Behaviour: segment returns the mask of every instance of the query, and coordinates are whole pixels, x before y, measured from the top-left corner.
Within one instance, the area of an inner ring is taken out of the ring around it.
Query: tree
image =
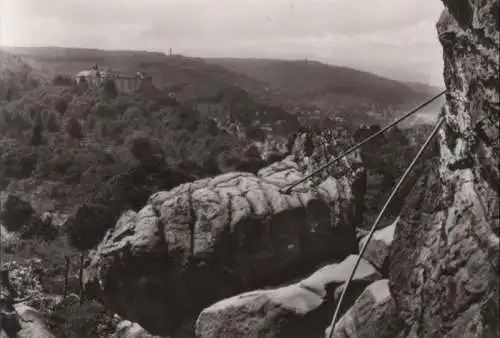
[[[43,142],[43,122],[42,117],[40,113],[37,113],[35,117],[35,118],[32,129],[32,133],[31,137],[30,144],[34,146],[38,146],[42,144]]]
[[[48,116],[46,127],[47,127],[47,131],[52,133],[55,132],[59,132],[60,130],[59,124],[57,118],[56,113],[52,112],[50,112]]]
[[[73,116],[68,121],[66,125],[66,131],[70,137],[74,138],[79,140],[83,138],[83,133],[82,128],[77,118]]]
[[[128,141],[128,147],[131,154],[139,161],[143,164],[149,162],[155,158],[163,159],[163,151],[160,144],[156,141],[147,136],[145,133],[135,132]]]
[[[53,78],[52,83],[56,86],[72,86],[73,82],[73,81],[71,78],[71,77],[64,75],[58,74]]]
[[[77,83],[77,84],[74,89],[74,92],[78,94],[82,94],[86,92],[89,88],[89,84],[86,78],[85,77],[81,77]]]
[[[54,109],[60,113],[60,114],[64,115],[69,105],[69,100],[65,97],[59,97],[54,103]]]
[[[7,102],[11,102],[13,97],[13,92],[12,87],[9,86],[6,93],[5,99]]]
[[[111,211],[107,206],[100,204],[85,204],[78,209],[76,214],[68,220],[65,230],[71,245],[81,251],[89,250],[97,245],[102,239],[109,228],[112,227],[115,221],[115,217]]]
[[[99,137],[102,139],[109,137],[110,133],[110,129],[109,122],[105,121],[101,121],[99,125],[99,131],[98,129],[99,135]]]
[[[12,231],[17,231],[21,230],[24,225],[29,222],[33,215],[34,211],[30,203],[26,201],[15,195],[8,195],[5,201],[1,212],[0,213],[0,218],[3,224],[7,230]]]
[[[103,81],[101,94],[103,95],[105,99],[113,99],[117,97],[118,95],[118,90],[115,81],[112,79],[107,79]]]

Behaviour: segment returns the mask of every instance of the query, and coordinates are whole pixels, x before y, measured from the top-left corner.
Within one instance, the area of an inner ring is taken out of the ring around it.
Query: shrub
[[[75,85],[74,92],[77,94],[81,95],[86,92],[89,88],[89,84],[86,78],[81,78],[76,86]]]
[[[73,84],[73,80],[70,76],[58,74],[53,78],[52,83],[57,86],[72,86]]]
[[[98,132],[98,134],[101,139],[104,139],[109,137],[111,133],[109,122],[105,121],[101,121],[99,125]]]
[[[64,97],[58,97],[54,102],[54,109],[63,115],[65,114],[67,110],[69,105],[69,101],[68,98]]]
[[[52,224],[50,217],[43,220],[38,217],[32,217],[29,222],[25,224],[21,230],[21,239],[41,239],[50,241],[56,239],[58,235],[58,228]]]
[[[142,132],[134,132],[132,136],[128,139],[128,148],[130,152],[136,159],[142,163],[146,163],[154,157],[161,159],[163,159],[163,156],[161,146],[158,141],[156,141],[149,137],[146,133]]]
[[[68,121],[66,125],[66,131],[69,136],[74,139],[78,139],[79,140],[83,138],[83,132],[80,123],[77,118],[73,116]]]
[[[31,128],[32,127],[30,119],[24,114],[20,112],[13,112],[8,120],[9,126],[14,129],[21,131],[27,130]]]
[[[253,125],[246,128],[246,133],[247,137],[253,140],[260,141],[264,141],[266,137],[266,135],[264,131],[258,127]]]
[[[115,118],[118,116],[116,107],[108,103],[106,103],[100,102],[93,107],[92,111],[92,115],[102,118]]]
[[[30,143],[33,146],[38,146],[42,144],[43,142],[43,127],[42,114],[38,113],[35,118],[32,129],[32,133]]]
[[[77,249],[82,251],[90,249],[97,245],[101,240],[110,226],[112,226],[115,220],[110,210],[106,205],[94,204],[87,205],[85,204],[79,208],[76,214],[67,221],[66,232],[71,245]]]
[[[60,131],[60,127],[58,121],[57,116],[55,112],[50,112],[48,115],[47,121],[46,123],[47,131],[51,133],[58,132]]]
[[[73,295],[67,298],[56,307],[54,312],[49,317],[49,326],[54,334],[58,337],[65,338],[109,337],[113,334],[118,323],[111,312],[107,310],[104,306],[94,300],[85,300],[81,305],[77,296]]]
[[[30,203],[23,200],[15,195],[9,195],[6,200],[1,211],[0,218],[3,224],[7,230],[12,231],[17,231],[21,229],[23,225],[29,222],[34,213],[34,211]]]
[[[9,280],[15,292],[22,298],[27,296],[35,298],[35,299],[43,297],[43,290],[40,281],[40,276],[43,272],[42,266],[42,262],[40,258],[34,258],[30,257],[29,259],[22,261],[12,261],[1,264],[2,270],[6,270],[8,273]]]
[[[107,79],[102,82],[101,94],[102,98],[106,100],[109,99],[115,99],[118,95],[118,90],[115,81],[112,79]]]
[[[37,164],[38,159],[38,155],[36,151],[33,147],[29,146],[23,146],[17,145],[10,149],[6,149],[5,151],[2,151],[0,163],[3,173],[5,177],[12,178],[21,179],[30,177],[35,169]]]

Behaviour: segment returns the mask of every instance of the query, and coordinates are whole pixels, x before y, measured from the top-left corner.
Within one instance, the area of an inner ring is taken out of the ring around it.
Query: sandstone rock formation
[[[398,333],[394,319],[397,315],[397,313],[394,301],[389,290],[389,284],[387,279],[382,279],[374,282],[368,286],[355,302],[354,304],[335,325],[335,331],[332,337],[339,338],[374,337],[383,338],[393,338]],[[330,336],[331,325],[326,331],[326,337]]]
[[[311,156],[304,156],[304,136],[296,141],[294,154],[259,171],[258,175],[235,172],[180,185],[174,189],[153,194],[146,205],[138,212],[126,211],[115,226],[89,255],[85,276],[87,289],[98,297],[109,307],[120,315],[139,324],[152,333],[166,335],[171,333],[190,317],[197,315],[202,308],[216,301],[249,289],[286,282],[291,279],[312,271],[317,264],[323,261],[338,260],[357,251],[355,230],[353,226],[352,182],[363,170],[355,156],[343,162],[344,174],[325,177],[320,181],[303,183],[286,196],[280,190],[303,176],[313,161],[323,161],[334,155],[330,152],[309,151]]]
[[[443,113],[447,121],[440,135],[440,162],[431,168],[429,174],[418,182],[420,193],[415,194],[406,206],[406,211],[396,229],[391,259],[390,278],[391,290],[403,323],[400,337],[492,337],[497,335],[499,314],[498,310],[499,250],[499,176],[498,172],[500,103],[499,96],[499,0],[473,2],[465,0],[460,1],[443,1],[447,8],[442,15],[437,26],[444,53],[444,76],[447,89],[446,102]]]
[[[362,196],[362,188],[355,188],[354,177],[360,178],[364,172],[356,159],[347,159],[340,170],[332,168],[288,195],[281,194],[278,190],[334,156],[340,149],[323,144],[325,136],[313,137],[299,133],[289,157],[259,171],[257,175],[232,173],[181,185],[173,190],[154,194],[139,212],[127,211],[94,251],[90,253],[86,271],[87,288],[119,314],[138,323],[153,333],[169,334],[203,307],[249,289],[275,285],[274,289],[244,293],[217,303],[201,312],[197,327],[200,337],[222,335],[278,337],[285,332],[291,337],[301,331],[292,324],[292,331],[286,331],[287,323],[328,322],[334,302],[325,286],[334,281],[336,295],[342,287],[321,271],[302,282],[282,287],[277,286],[311,269],[321,261],[339,258],[357,251],[356,234],[353,228],[357,193]],[[499,70],[499,1],[443,0],[446,8],[437,26],[444,53],[444,72],[447,94],[442,114],[446,120],[439,137],[440,159],[432,158],[418,168],[426,175],[417,175],[395,227],[382,230],[394,236],[381,236],[372,241],[364,258],[374,264],[389,280],[375,282],[364,291],[333,328],[335,337],[494,337],[499,335],[498,287],[499,273],[499,198],[500,176],[498,168],[500,107]]]
[[[399,216],[392,224],[375,232],[369,242],[362,257],[368,261],[376,267],[378,271],[385,274],[389,264],[390,251],[394,237],[394,233],[399,220]],[[359,246],[360,250],[365,244],[368,239],[366,234],[359,242]]]
[[[443,1],[446,6],[437,26],[444,53],[444,76],[447,89],[446,102],[442,113],[446,122],[439,135],[440,159],[433,159],[423,166],[426,173],[418,179],[404,206],[401,217],[395,229],[389,264],[389,286],[380,298],[371,296],[373,290],[368,289],[334,328],[334,337],[405,337],[499,337],[498,289],[499,273],[499,173],[498,169],[500,104],[499,95],[499,0],[472,2],[467,0],[455,1]]]
[[[328,320],[328,316],[331,312],[331,303],[332,295],[330,291],[347,279],[358,255],[350,255],[343,262],[326,266],[300,282],[279,288],[267,290],[259,290],[238,295],[219,302],[203,310],[198,318],[196,325],[196,336],[206,338],[255,337],[320,337]],[[367,261],[363,259],[354,277],[354,283],[364,287],[370,282],[381,278],[380,274]]]

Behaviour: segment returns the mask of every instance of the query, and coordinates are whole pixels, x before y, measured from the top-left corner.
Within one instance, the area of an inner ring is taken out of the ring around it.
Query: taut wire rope
[[[434,137],[445,120],[444,116],[440,118],[432,131],[424,143],[421,147],[411,163],[407,168],[395,187],[393,189],[391,193],[381,210],[378,216],[372,226],[369,233],[365,238],[365,240],[349,277],[344,285],[341,295],[337,303],[331,323],[330,329],[329,338],[333,338],[333,333],[335,328],[335,324],[339,315],[342,302],[346,294],[349,285],[352,281],[358,266],[371,238],[376,230],[376,228],[389,205],[404,182]]]
[[[376,132],[367,138],[355,145],[350,148],[338,156],[321,166],[316,169],[312,172],[300,179],[296,181],[287,187],[281,190],[281,192],[286,194],[290,192],[294,187],[302,183],[308,179],[316,175],[328,167],[332,165],[338,161],[362,146],[389,129],[412,115],[444,94],[447,91],[443,91],[426,101],[399,118],[382,129]]]

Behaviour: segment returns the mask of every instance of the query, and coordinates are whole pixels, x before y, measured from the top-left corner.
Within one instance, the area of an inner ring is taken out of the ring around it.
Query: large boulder
[[[116,331],[109,338],[161,338],[160,336],[156,336],[152,335],[139,325],[139,324],[126,320],[122,320],[117,324]]]
[[[440,159],[429,166],[427,175],[421,178],[417,184],[418,189],[409,200],[403,213],[401,221],[396,228],[391,257],[390,276],[391,291],[403,324],[399,337],[499,337],[498,287],[499,283],[499,179],[498,164],[500,151],[499,146],[500,98],[499,87],[499,1],[446,0],[444,10],[437,27],[444,54],[444,75],[447,91],[446,97],[447,101],[442,113],[446,121],[440,132]]]
[[[203,310],[198,318],[196,325],[196,336],[204,338],[257,337],[281,337],[285,338],[302,337],[321,337],[325,327],[333,310],[332,291],[347,280],[358,256],[352,254],[341,263],[328,265],[317,271],[307,278],[297,283],[275,289],[261,290],[245,293],[223,300]],[[382,277],[366,260],[362,260],[354,276],[353,283],[365,287],[371,282]]]
[[[353,306],[345,313],[335,325],[334,331],[332,337],[339,338],[360,338],[364,337],[391,338],[395,337],[398,333],[399,328],[394,320],[397,315],[396,307],[389,289],[389,284],[387,279],[382,279],[374,282],[368,286],[355,302]],[[331,325],[326,330],[325,336],[330,338],[331,332]]]
[[[96,249],[90,252],[85,271],[86,290],[98,297],[109,307],[120,315],[139,324],[154,334],[168,335],[203,308],[216,301],[252,288],[288,282],[292,278],[311,272],[317,264],[323,261],[337,260],[357,251],[355,230],[352,224],[352,182],[362,170],[354,157],[344,163],[352,169],[338,178],[327,175],[323,180],[308,181],[298,186],[288,195],[279,191],[304,176],[310,163],[295,155],[291,155],[285,159],[261,170],[257,175],[235,172],[180,185],[174,189],[153,194],[146,205],[138,212],[128,211],[123,214],[114,228],[110,229]]]
[[[388,268],[391,246],[394,238],[394,234],[399,218],[398,216],[391,225],[380,229],[374,232],[373,236],[369,240],[367,235],[364,235],[359,242],[359,247],[360,251],[367,241],[368,241],[365,252],[363,254],[363,258],[365,259],[375,266],[380,273],[386,274]]]

